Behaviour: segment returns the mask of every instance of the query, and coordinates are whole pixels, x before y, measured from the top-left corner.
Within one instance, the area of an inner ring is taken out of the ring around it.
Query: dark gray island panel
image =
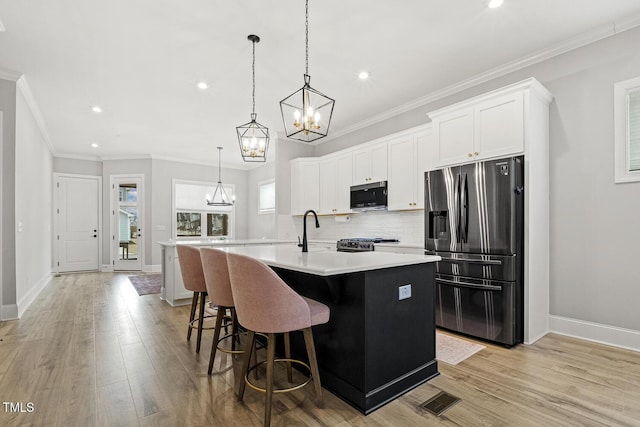
[[[435,357],[435,322],[434,267],[433,262],[409,265],[327,276],[322,276],[276,267],[272,267],[292,288],[302,295],[315,299],[329,306],[331,310],[330,322],[314,327],[313,331],[322,383],[327,388],[361,411],[367,414],[426,381],[439,374]],[[292,334],[291,338],[293,355],[304,359],[306,354],[302,335]],[[399,301],[399,286],[411,285],[411,297]]]

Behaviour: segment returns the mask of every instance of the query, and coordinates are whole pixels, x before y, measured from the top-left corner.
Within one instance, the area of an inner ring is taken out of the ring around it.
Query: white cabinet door
[[[427,165],[433,163],[433,146],[432,127],[427,127],[390,141],[388,145],[388,185],[389,189],[388,210],[412,210],[424,208],[424,173],[427,169]]]
[[[481,159],[496,157],[522,152],[524,148],[524,127],[523,92],[518,92],[482,103],[475,107],[475,138],[474,157]]]
[[[312,158],[302,158],[300,159],[295,159],[291,161],[291,215],[303,215],[306,210],[311,209],[319,211],[319,163],[318,159]]]
[[[388,176],[388,162],[387,143],[377,144],[370,149],[370,181],[382,181],[387,180]]]
[[[337,195],[336,191],[337,183],[337,158],[331,158],[320,161],[319,166],[319,209],[318,214],[334,214],[337,209]]]
[[[349,154],[338,157],[331,157],[324,159],[319,162],[319,184],[320,192],[319,197],[320,203],[319,214],[325,215],[350,213],[350,190],[352,179],[352,166],[353,158],[350,152]]]
[[[473,145],[474,127],[473,108],[468,108],[448,115],[436,118],[433,123],[436,142],[438,165],[444,165],[460,163],[471,160],[473,156]]]
[[[337,158],[337,165],[336,178],[337,180],[335,192],[336,200],[336,213],[342,214],[351,212],[350,205],[350,188],[352,184],[352,153]]]
[[[370,182],[387,180],[387,143],[383,142],[365,148],[360,150],[354,151],[353,156],[353,186]]]
[[[370,156],[369,149],[365,149],[361,150],[358,150],[353,153],[353,162],[352,181],[354,185],[357,185],[366,183],[369,181],[370,169]]]
[[[388,210],[404,210],[415,209],[417,181],[417,164],[416,147],[413,134],[398,139],[390,141],[388,145],[388,167],[389,171],[388,182]]]

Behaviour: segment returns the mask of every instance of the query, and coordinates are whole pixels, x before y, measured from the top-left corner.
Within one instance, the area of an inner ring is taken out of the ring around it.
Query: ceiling
[[[95,159],[130,158],[150,156],[217,165],[217,146],[223,146],[222,161],[225,166],[246,167],[239,154],[235,127],[251,120],[251,44],[246,37],[257,33],[262,41],[256,45],[256,110],[259,122],[269,127],[272,135],[284,132],[278,101],[302,87],[304,70],[304,0],[109,0],[32,0],[28,1],[0,0],[0,71],[6,75],[12,71],[23,75],[40,115],[40,123],[56,155]],[[310,71],[312,87],[336,99],[330,137],[355,129],[364,121],[411,104],[461,82],[495,74],[502,66],[518,64],[591,41],[620,30],[640,25],[640,2],[636,0],[506,0],[499,9],[486,8],[488,0],[405,0],[401,2],[361,0],[311,0],[309,8]],[[358,73],[366,69],[371,75],[367,81],[358,80]],[[210,89],[203,91],[196,88],[197,81],[207,81]],[[98,115],[90,110],[96,104],[104,111]]]

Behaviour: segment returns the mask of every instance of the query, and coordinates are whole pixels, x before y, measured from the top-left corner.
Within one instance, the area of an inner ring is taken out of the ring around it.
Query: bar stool
[[[272,393],[292,391],[301,387],[313,379],[317,405],[322,407],[322,392],[311,326],[327,323],[331,312],[327,306],[317,301],[301,296],[291,289],[277,274],[261,261],[246,256],[228,253],[227,259],[232,292],[239,323],[248,330],[248,341],[244,356],[238,400],[242,402],[246,384],[252,388],[266,393],[264,426],[270,426]],[[267,334],[266,389],[261,389],[250,382],[248,376],[250,357],[254,350],[256,333]],[[307,381],[300,385],[291,388],[274,390],[273,383],[274,361],[287,362],[288,378],[291,382],[290,362],[297,363],[306,366],[311,374]],[[309,365],[290,358],[288,333],[302,329],[309,361]],[[275,333],[285,333],[285,359],[275,359]]]
[[[197,328],[197,336],[196,353],[199,353],[200,349],[203,326],[203,321],[205,317],[205,303],[207,294],[207,290],[200,255],[200,251],[197,247],[185,245],[178,245],[176,246],[184,287],[188,290],[194,292],[191,307],[187,340],[190,341],[193,328]],[[199,316],[195,318],[196,307],[198,306],[198,298],[199,300]],[[193,326],[196,321],[198,326]]]
[[[208,370],[208,374],[211,376],[216,352],[221,341],[231,337],[232,343],[231,351],[220,348],[221,351],[233,354],[239,354],[245,352],[242,350],[236,350],[235,346],[238,335],[238,325],[229,276],[226,253],[222,250],[210,248],[202,248],[200,252],[206,287],[210,301],[217,306],[217,314]],[[220,334],[224,320],[231,318],[232,334],[226,334],[221,339]],[[228,309],[229,315],[226,314]]]

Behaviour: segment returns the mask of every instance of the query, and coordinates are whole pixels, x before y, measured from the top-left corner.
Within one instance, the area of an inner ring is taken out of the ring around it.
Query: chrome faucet
[[[317,213],[313,210],[308,210],[304,213],[303,220],[303,235],[302,248],[302,252],[308,252],[307,233],[306,219],[308,214],[312,213],[315,218],[315,224],[316,228],[320,227],[318,220]]]

